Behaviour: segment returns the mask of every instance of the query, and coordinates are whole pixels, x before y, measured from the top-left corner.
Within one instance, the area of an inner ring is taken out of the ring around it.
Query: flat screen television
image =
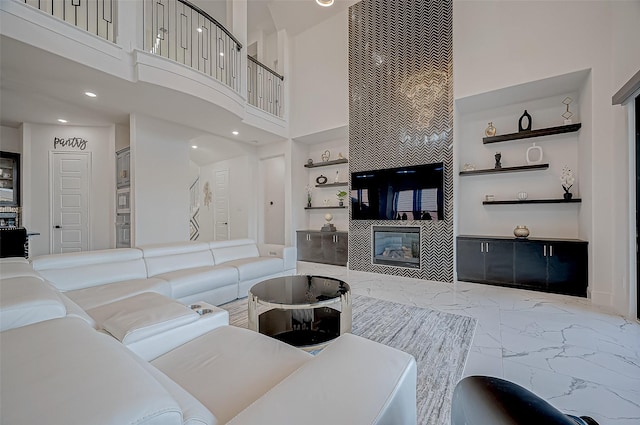
[[[353,220],[444,220],[444,196],[443,192],[444,182],[444,164],[437,163],[351,173],[351,211]]]

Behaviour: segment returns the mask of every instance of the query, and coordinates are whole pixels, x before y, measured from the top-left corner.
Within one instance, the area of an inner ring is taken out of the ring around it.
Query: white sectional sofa
[[[204,301],[217,305],[246,296],[249,288],[258,281],[274,277],[295,274],[296,254],[294,247],[260,244],[248,239],[218,242],[191,242],[150,245],[127,249],[116,249],[41,256],[32,260],[33,269],[86,310],[145,292],[155,292],[188,303],[195,301]]]
[[[416,363],[411,355],[350,334],[341,336],[316,356],[255,332],[228,325],[228,313],[212,305],[244,295],[254,281],[295,271],[295,252],[287,247],[261,246],[247,240],[222,242],[159,245],[148,247],[46,256],[33,260],[34,270],[25,262],[0,261],[0,276],[6,265],[21,265],[0,281],[0,424],[187,424],[191,425],[218,424],[416,424]],[[198,306],[184,304],[197,301]]]

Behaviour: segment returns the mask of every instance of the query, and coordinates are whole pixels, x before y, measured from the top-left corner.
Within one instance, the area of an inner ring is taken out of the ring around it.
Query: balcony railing
[[[239,93],[241,86],[240,65],[240,52],[242,45],[229,31],[204,11],[184,0],[144,0],[144,47],[146,51],[176,61],[206,74],[227,85]]]
[[[116,16],[115,9],[116,0],[24,0],[24,3],[39,9],[67,22],[110,41],[115,43],[114,21]]]
[[[248,61],[247,86],[247,96],[250,104],[278,117],[282,118],[284,113],[283,94],[283,85],[284,77],[280,75],[255,59],[249,56]]]
[[[195,69],[218,80],[238,93],[242,90],[241,65],[241,54],[242,44],[222,25],[201,9],[185,0],[143,0],[144,42],[144,49],[149,52],[172,60]],[[115,43],[117,0],[19,0],[109,41]],[[270,114],[282,118],[284,114],[284,77],[253,58],[248,56],[247,67],[247,99],[250,104]]]

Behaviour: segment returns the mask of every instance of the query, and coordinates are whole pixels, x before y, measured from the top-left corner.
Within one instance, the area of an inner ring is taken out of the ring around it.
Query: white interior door
[[[89,217],[89,192],[91,153],[72,153],[52,152],[50,157],[51,207],[50,221],[51,225],[51,253],[58,253],[87,251],[89,247],[90,234]]]
[[[284,183],[285,165],[284,156],[280,156],[262,160],[262,164],[261,168],[263,187],[264,200],[263,212],[264,216],[263,221],[263,239],[265,243],[278,244],[284,245],[285,233]]]
[[[230,236],[229,213],[229,201],[228,197],[229,175],[229,170],[220,170],[215,172],[214,195],[214,224],[215,240],[219,241],[228,240]]]

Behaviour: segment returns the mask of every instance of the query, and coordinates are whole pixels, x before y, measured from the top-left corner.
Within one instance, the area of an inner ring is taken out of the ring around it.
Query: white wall
[[[39,232],[40,236],[31,239],[30,249],[33,256],[50,254],[49,156],[54,150],[53,142],[55,137],[63,138],[80,137],[88,141],[86,149],[80,152],[92,152],[90,192],[90,217],[91,225],[90,250],[110,248],[114,246],[115,198],[115,126],[103,127],[91,127],[44,125],[25,123],[23,127],[23,163],[22,172],[25,177],[23,184],[23,224],[30,231]],[[78,152],[77,149],[57,146],[55,152]]]
[[[115,126],[115,148],[116,152],[121,150],[130,146],[130,130],[129,125],[117,124]]]
[[[264,243],[277,244],[284,244],[285,236],[285,198],[284,187],[286,167],[284,155],[277,156],[263,159],[260,162],[260,168],[261,192],[259,198],[261,202],[264,213],[263,224],[262,239]]]
[[[195,131],[170,123],[138,115],[132,115],[130,123],[131,131],[131,175],[133,223],[132,245],[137,246],[156,243],[184,241],[189,241],[189,208],[190,202],[189,145],[188,141],[199,134]]]
[[[624,158],[629,155],[629,146],[635,146],[633,134],[629,134],[629,125],[627,113],[628,106],[614,106],[613,111],[614,130],[613,134],[614,154],[617,164],[615,168],[613,201],[616,206],[614,210],[614,230],[615,238],[614,255],[613,304],[619,312],[629,311],[630,316],[635,316],[636,309],[635,282],[635,270],[629,262],[636,262],[634,249],[628,247],[635,246],[634,229],[627,223],[635,221],[635,206],[628,182],[635,179],[635,171]],[[640,1],[626,1],[622,2],[613,2],[613,36],[612,40],[613,72],[613,92],[619,90],[640,68],[640,24]]]
[[[19,129],[4,126],[0,126],[0,151],[20,153],[22,152],[22,144],[19,133]]]
[[[255,179],[257,166],[255,159],[248,155],[217,162],[200,168],[200,186],[202,189],[207,181],[213,193],[215,189],[215,172],[221,170],[229,170],[228,196],[229,200],[229,225],[230,239],[245,238],[256,239],[256,227],[257,219],[256,208],[258,192],[258,186]],[[201,231],[200,240],[207,241],[214,240],[214,202],[207,207],[204,203],[201,189],[200,215]]]
[[[292,38],[292,73],[289,82],[291,86],[290,123],[292,138],[348,125],[348,9]]]

